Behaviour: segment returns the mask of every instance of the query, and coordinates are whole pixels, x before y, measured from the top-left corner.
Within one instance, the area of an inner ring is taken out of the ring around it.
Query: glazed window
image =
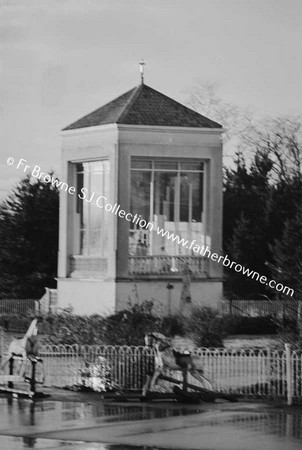
[[[79,226],[79,254],[87,256],[107,256],[108,250],[108,214],[103,208],[99,208],[95,200],[98,196],[102,195],[108,198],[109,192],[109,160],[101,160],[103,161],[87,162],[76,164],[77,190],[77,206],[76,210]]]
[[[175,242],[157,234],[155,230],[159,228],[178,235],[190,241],[195,240],[197,244],[203,245],[205,241],[205,208],[204,204],[205,184],[204,162],[200,160],[192,160],[186,161],[171,159],[142,159],[132,158],[131,165],[131,212],[133,216],[137,214],[148,223],[152,223],[152,230],[130,223],[129,248],[129,255],[158,255],[162,254],[171,255],[185,254],[190,255],[193,251],[180,246]]]

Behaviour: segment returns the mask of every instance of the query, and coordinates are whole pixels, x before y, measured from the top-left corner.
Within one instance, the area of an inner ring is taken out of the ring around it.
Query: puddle
[[[287,410],[267,408],[263,404],[241,405],[222,408],[187,406],[177,404],[137,404],[125,405],[110,403],[87,403],[44,400],[35,402],[27,400],[16,400],[9,398],[0,398],[0,445],[0,449],[10,450],[39,449],[94,450],[160,450],[168,447],[175,450],[185,449],[238,450],[280,450],[293,450],[302,448],[302,409]],[[175,421],[152,420],[175,417]],[[10,434],[21,436],[28,434],[38,437],[15,437]],[[119,426],[109,426],[109,423],[120,422]],[[151,420],[142,424],[131,421]],[[29,426],[35,427],[32,431]],[[101,442],[112,442],[107,444]]]
[[[0,431],[6,428],[14,428],[20,426],[47,426],[51,423],[61,423],[73,420],[85,420],[101,418],[103,422],[133,421],[151,419],[182,416],[202,412],[195,406],[194,408],[175,404],[166,408],[158,405],[156,406],[142,404],[140,405],[119,405],[112,403],[84,403],[74,402],[48,401],[44,400],[35,402],[25,399],[0,398],[1,419],[0,426]]]
[[[89,443],[76,441],[65,441],[54,439],[46,439],[25,437],[21,438],[20,437],[0,436],[0,448],[4,450],[23,450],[32,448],[38,450],[53,450],[57,449],[68,450],[167,450],[167,448],[139,446],[134,446],[115,444]]]
[[[206,421],[204,425],[208,426],[233,427],[239,430],[247,431],[255,433],[259,435],[271,435],[279,437],[287,437],[299,440],[302,439],[302,409],[300,414],[294,414],[279,412],[269,412],[248,414],[246,413],[242,414],[236,413],[232,417],[222,420],[218,418],[210,421]]]

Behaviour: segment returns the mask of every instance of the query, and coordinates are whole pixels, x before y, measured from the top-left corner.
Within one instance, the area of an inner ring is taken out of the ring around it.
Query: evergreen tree
[[[283,258],[288,258],[288,265],[284,260],[284,266],[293,269],[296,275],[300,269],[290,259],[290,246],[300,246],[293,237],[288,247],[283,247],[285,236],[285,225],[294,227],[294,223],[288,224],[289,219],[297,217],[299,206],[302,202],[302,128],[301,117],[283,116],[272,118],[261,117],[258,121],[250,112],[232,105],[220,98],[217,84],[200,80],[188,94],[187,101],[188,106],[222,124],[224,128],[224,156],[227,157],[234,152],[234,147],[239,149],[235,158],[235,168],[224,168],[223,223],[223,242],[224,252],[236,262],[271,278],[279,279],[273,268],[276,263],[274,252],[276,248],[278,261],[282,259],[282,252],[285,252]],[[231,298],[235,296],[245,297],[251,294],[261,293],[274,296],[277,292],[234,271],[225,269],[225,293]],[[290,280],[286,284],[295,283],[299,282],[290,278],[289,273],[285,276]],[[287,235],[286,240],[291,239]]]
[[[271,191],[271,198],[270,207],[268,213],[268,218],[270,226],[269,235],[273,238],[269,241],[273,246],[275,239],[281,239],[284,229],[286,221],[297,214],[297,209],[299,204],[302,203],[302,177],[295,177],[286,181],[281,180],[272,186]]]
[[[277,283],[281,283],[295,290],[294,296],[297,300],[302,298],[302,194],[301,196],[301,202],[297,207],[297,213],[286,221],[284,231],[281,238],[275,240],[275,244],[272,248],[274,263],[272,267],[272,274]]]
[[[258,151],[251,166],[247,168],[244,158],[239,152],[237,156],[235,169],[227,172],[224,194],[224,249],[230,258],[248,269],[256,271],[261,275],[268,275],[268,268],[265,262],[269,259],[268,234],[268,206],[270,202],[270,194],[269,175],[272,165],[269,159]],[[251,294],[264,292],[264,287],[251,278],[247,278],[240,273],[236,273],[233,268],[225,271],[226,276],[225,291],[228,295],[244,297]]]
[[[30,176],[25,176],[10,195],[0,206],[0,298],[38,298],[43,295],[45,287],[55,287],[55,278],[57,271],[58,227],[59,201],[59,194],[57,188],[48,183],[38,180],[31,180]]]

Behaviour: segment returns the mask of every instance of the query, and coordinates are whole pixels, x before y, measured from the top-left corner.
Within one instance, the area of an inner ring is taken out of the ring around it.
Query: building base
[[[108,281],[91,279],[79,279],[63,278],[58,280],[58,307],[61,309],[72,306],[74,314],[84,315],[101,314],[111,314],[117,311],[127,309],[135,304],[141,304],[145,301],[152,301],[154,314],[164,316],[180,312],[180,306],[181,294],[183,283],[181,279],[152,280],[139,280],[135,281],[129,280]],[[191,299],[188,299],[190,303],[205,306],[209,306],[215,308],[219,307],[223,292],[223,285],[221,279],[210,280],[193,280],[190,289]]]
[[[116,286],[114,281],[107,281],[91,279],[86,280],[82,279],[61,278],[57,280],[58,300],[58,307],[61,309],[72,306],[74,314],[84,315],[101,314],[112,314],[115,310],[115,296]]]
[[[123,280],[117,281],[116,288],[116,311],[126,309],[131,304],[143,303],[145,301],[152,301],[154,305],[153,311],[159,315],[168,315],[180,312],[180,302],[183,283],[181,279],[177,280],[166,279],[168,280],[155,280],[151,282],[150,280],[141,280],[133,281]],[[223,285],[222,280],[193,280],[190,287],[191,303],[203,306],[209,306],[215,308],[219,307],[223,294]]]

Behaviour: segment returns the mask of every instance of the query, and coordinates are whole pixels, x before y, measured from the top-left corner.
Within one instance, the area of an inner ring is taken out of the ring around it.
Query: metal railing
[[[31,313],[35,314],[39,309],[39,300],[35,299],[0,299],[0,314],[15,314],[26,315],[30,313]]]
[[[73,278],[81,277],[85,276],[86,277],[100,278],[107,275],[108,262],[106,258],[95,256],[90,256],[74,255],[70,257],[70,276]]]
[[[302,353],[291,351],[288,345],[284,351],[279,351],[244,349],[244,350],[198,348],[193,351],[197,367],[203,370],[204,376],[211,381],[215,389],[223,392],[236,394],[250,397],[279,398],[287,398],[302,399]],[[146,378],[146,374],[154,367],[153,350],[147,347],[91,346],[80,346],[48,345],[41,348],[40,355],[44,360],[45,376],[45,382],[46,386],[69,387],[83,384],[83,372],[90,364],[97,364],[100,359],[106,363],[111,384],[122,389],[141,389]],[[196,385],[197,381],[189,376],[189,382]],[[174,373],[173,377],[181,378],[181,373]],[[166,387],[171,390],[171,385]]]
[[[82,372],[86,370],[87,364],[97,364],[100,357],[105,360],[110,368],[110,378],[113,384],[122,388],[132,389],[136,390],[141,388],[146,377],[146,374],[153,364],[152,349],[144,347],[139,347],[97,346],[66,346],[60,345],[58,346],[45,346],[40,350],[40,355],[43,359],[44,363],[46,379],[46,385],[60,387],[77,385],[82,383]]]
[[[302,301],[293,299],[271,300],[267,299],[256,300],[237,299],[233,300],[222,300],[221,305],[221,311],[223,315],[229,314],[237,316],[263,317],[268,316],[273,316],[279,318],[287,317],[290,318],[300,318],[302,311]]]
[[[0,315],[21,315],[25,316],[35,314],[44,314],[53,313],[57,311],[57,290],[53,289],[45,288],[45,294],[39,299],[0,299]]]
[[[206,277],[208,269],[208,259],[203,257],[183,256],[153,255],[155,256],[129,256],[128,261],[128,269],[130,275],[149,275],[168,274],[179,273],[181,274],[185,266],[188,265],[190,269],[195,276],[199,276]]]

